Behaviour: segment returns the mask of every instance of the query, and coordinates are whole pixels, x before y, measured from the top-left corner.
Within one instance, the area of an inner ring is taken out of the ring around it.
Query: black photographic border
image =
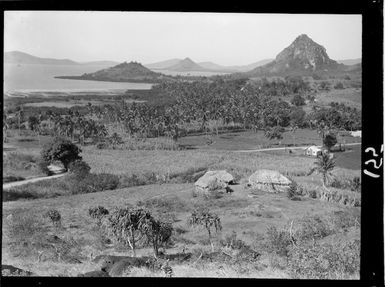
[[[245,4],[238,1],[233,2],[207,3],[200,3],[193,1],[178,3],[157,2],[153,4],[143,2],[85,1],[50,1],[0,1],[1,15],[1,23],[4,23],[4,10],[60,10],[69,11],[73,10],[102,11],[143,11],[166,12],[207,12],[230,13],[279,13],[302,14],[361,14],[363,27],[362,46],[362,143],[361,166],[362,188],[361,263],[360,280],[303,280],[281,279],[230,279],[198,278],[71,278],[55,277],[1,277],[1,286],[54,286],[63,285],[67,286],[78,285],[116,285],[139,284],[145,286],[178,285],[223,284],[268,285],[293,284],[297,286],[345,284],[360,286],[384,286],[384,220],[383,205],[384,201],[383,166],[374,172],[380,174],[380,178],[373,178],[363,172],[366,167],[373,172],[373,165],[365,165],[366,161],[373,159],[372,153],[364,151],[372,146],[379,154],[383,141],[383,6],[383,0],[348,1],[344,0],[326,0],[313,2],[300,0],[255,2],[251,4]]]

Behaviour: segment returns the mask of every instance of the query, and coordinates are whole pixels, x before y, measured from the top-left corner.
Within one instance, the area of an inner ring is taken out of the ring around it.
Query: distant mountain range
[[[289,70],[291,70],[293,66],[283,60],[287,55],[287,49],[286,52],[280,55],[278,59],[266,59],[246,65],[241,65],[225,66],[217,64],[213,62],[195,62],[189,58],[181,59],[176,58],[150,64],[143,65],[150,70],[167,70],[181,72],[199,71],[236,73],[239,72],[249,72],[259,67],[267,65],[275,65],[281,63],[289,64]],[[41,58],[20,51],[4,52],[4,63],[15,64],[30,64],[53,65],[90,65],[112,67],[118,65],[119,63],[115,61],[102,61],[78,62],[68,59]],[[315,44],[319,46],[312,53],[314,54],[317,49],[318,53],[324,53],[320,57],[326,57],[329,59],[325,51],[321,52],[324,48],[311,40],[310,38],[305,35],[300,35],[295,45],[298,45],[302,42],[306,42],[309,47],[296,48],[302,50],[307,50]],[[360,58],[356,59],[348,59],[335,61],[341,64],[352,66],[348,70],[356,69],[361,62]],[[311,65],[310,60],[307,64],[309,68]],[[319,70],[319,63],[318,61],[316,69]],[[277,67],[274,69],[283,70]],[[298,55],[302,54],[300,51]]]
[[[264,65],[257,67],[250,71],[243,73],[243,75],[248,77],[271,76],[302,75],[300,76],[311,75],[315,73],[324,74],[331,74],[347,72],[359,72],[361,69],[361,65],[357,64],[352,66],[347,66],[329,58],[324,47],[318,44],[306,35],[302,34],[295,39],[290,46],[287,47],[279,53],[273,61]]]
[[[4,63],[15,64],[30,64],[53,65],[95,65],[108,66],[108,65],[112,66],[118,64],[118,62],[110,61],[103,61],[81,62],[76,62],[72,60],[68,59],[63,59],[43,58],[37,57],[23,52],[17,51],[13,51],[9,52],[4,52]]]
[[[274,59],[268,59],[262,60],[248,65],[240,66],[242,65],[234,66],[225,66],[221,65],[211,62],[200,62],[196,63],[188,57],[184,59],[172,59],[164,61],[148,64],[144,65],[148,68],[154,70],[165,70],[185,72],[196,71],[226,72],[231,73],[237,72],[248,71],[272,61]]]
[[[231,73],[230,77],[249,77],[272,76],[301,75],[311,75],[315,73],[324,74],[349,73],[361,73],[361,59],[356,59],[342,60],[338,62],[329,58],[324,47],[318,44],[304,34],[297,37],[292,44],[284,49],[277,55],[275,59],[266,59],[248,65],[240,66],[224,66],[211,62],[203,62],[197,63],[189,58],[181,59],[172,59],[160,62],[145,65],[135,62],[125,62],[120,64],[113,61],[97,61],[81,63],[66,59],[39,58],[19,51],[8,52],[4,53],[4,63],[21,64],[66,65],[86,65],[105,66],[109,68],[99,70],[93,73],[88,73],[78,76],[57,76],[57,78],[104,81],[133,82],[158,82],[165,79],[171,79],[171,77],[156,71],[159,70],[166,70],[180,72],[200,71],[223,72]]]
[[[356,58],[358,59],[349,59],[341,60],[337,60],[337,62],[345,65],[354,65],[359,64],[363,61],[362,60],[361,58]]]

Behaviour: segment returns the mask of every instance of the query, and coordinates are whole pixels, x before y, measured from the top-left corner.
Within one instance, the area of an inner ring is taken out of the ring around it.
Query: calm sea
[[[108,67],[109,66],[91,65],[28,65],[4,64],[4,92],[11,95],[20,93],[25,94],[43,92],[64,92],[69,93],[73,92],[100,91],[107,91],[111,92],[118,91],[124,91],[128,89],[150,89],[153,84],[145,83],[131,83],[107,82],[80,80],[59,79],[53,78],[56,76],[74,76],[81,75],[84,73],[91,73]]]

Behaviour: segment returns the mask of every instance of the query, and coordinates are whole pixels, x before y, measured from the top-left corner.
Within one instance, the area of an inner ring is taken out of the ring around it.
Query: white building
[[[306,147],[305,154],[307,154],[305,155],[312,156],[316,157],[322,154],[322,148],[317,146],[311,146],[307,148]]]
[[[361,130],[357,130],[359,131],[351,131],[351,135],[354,137],[361,137],[359,138],[363,137],[361,135]]]

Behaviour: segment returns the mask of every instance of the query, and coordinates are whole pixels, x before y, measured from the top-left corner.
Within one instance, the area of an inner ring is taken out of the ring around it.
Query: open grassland
[[[219,136],[213,135],[209,137],[213,142],[208,145],[207,142],[207,138],[202,135],[189,135],[180,139],[180,144],[188,148],[198,149],[221,150],[240,150],[257,149],[271,147],[299,146],[322,145],[322,141],[318,135],[316,130],[306,129],[299,129],[294,132],[286,131],[282,134],[283,138],[280,142],[277,140],[269,141],[265,136],[263,131],[254,132],[252,131],[248,131],[228,132],[217,135]],[[344,143],[350,143],[361,142],[361,138],[354,138],[346,132],[342,132],[337,141]]]
[[[317,94],[316,98],[318,102],[316,103],[327,105],[333,102],[343,103],[349,106],[354,107],[361,109],[362,105],[362,92],[361,88],[348,88],[344,89],[332,89],[331,91],[325,92],[321,92]]]
[[[203,169],[226,169],[230,172],[234,173],[240,177],[250,175],[257,169],[265,168],[278,170],[286,174],[308,173],[315,159],[303,157],[293,157],[289,155],[269,155],[261,153],[255,153],[249,154],[221,151],[188,150],[176,151],[132,151],[110,150],[97,150],[93,148],[84,147],[83,152],[83,159],[92,167],[91,171],[97,173],[105,172],[115,174],[123,174],[127,175],[151,172],[158,174],[170,174],[182,173],[192,169],[198,170]]]
[[[97,193],[66,196],[58,198],[8,202],[3,204],[3,262],[25,268],[44,276],[55,276],[59,275],[74,276],[80,273],[95,270],[99,266],[90,259],[100,254],[121,255],[131,255],[130,251],[122,246],[103,243],[95,223],[88,215],[88,208],[101,205],[110,210],[117,206],[144,204],[155,212],[165,213],[172,216],[176,232],[172,245],[166,251],[171,254],[180,252],[184,246],[191,252],[209,250],[209,244],[204,230],[190,228],[187,223],[188,216],[196,206],[205,206],[219,215],[222,221],[223,230],[215,236],[215,246],[219,248],[221,239],[236,232],[238,238],[248,244],[263,255],[258,263],[241,264],[237,266],[201,259],[198,265],[188,262],[175,266],[174,275],[183,277],[196,276],[220,277],[289,278],[287,271],[272,264],[269,255],[261,248],[268,226],[283,227],[293,219],[296,227],[304,217],[315,216],[327,217],[335,212],[347,211],[346,207],[305,197],[300,201],[290,201],[285,194],[274,194],[259,192],[252,198],[248,196],[249,191],[242,186],[234,186],[235,193],[216,199],[208,199],[191,196],[194,188],[192,184],[165,184],[161,185],[150,185]],[[61,227],[55,228],[43,215],[48,209],[57,209],[62,215]],[[128,276],[163,276],[144,269],[134,270]],[[55,245],[54,235],[67,243],[57,252],[61,254],[60,260],[51,245]],[[151,255],[151,250],[146,248],[138,250],[138,255]],[[16,226],[12,223],[17,218],[29,226]],[[22,236],[24,232],[30,232],[28,239],[19,238],[15,235]],[[346,240],[343,234],[333,234],[342,240]],[[358,233],[354,238],[360,238]],[[206,268],[211,272],[205,273]]]
[[[133,256],[126,246],[113,242],[88,214],[90,207],[103,206],[111,211],[116,207],[143,206],[173,223],[174,231],[172,241],[166,249],[167,254],[180,254],[184,251],[192,254],[191,259],[183,262],[171,262],[175,277],[272,278],[306,278],[326,273],[326,278],[357,279],[359,255],[356,242],[352,249],[345,250],[353,240],[360,240],[360,207],[347,207],[344,202],[360,197],[360,193],[345,187],[329,188],[338,198],[336,202],[322,200],[322,184],[320,174],[307,175],[316,159],[293,153],[242,153],[226,150],[224,143],[215,149],[159,150],[140,150],[98,149],[93,146],[83,146],[81,156],[90,165],[93,178],[84,182],[73,182],[69,175],[20,187],[4,192],[3,218],[2,262],[28,270],[42,276],[76,276],[77,274],[100,269],[100,263],[93,261],[97,255],[116,255]],[[274,194],[245,187],[249,177],[256,169],[271,169],[279,171],[299,184],[303,191],[298,200],[290,200],[286,193]],[[232,186],[234,193],[207,198],[195,193],[194,181],[206,171],[224,169],[231,173],[239,184]],[[220,216],[223,229],[214,235],[213,242],[215,249],[213,253],[205,230],[193,228],[187,223],[192,211],[198,207],[205,207]],[[40,152],[38,141],[15,141],[11,143],[18,145],[14,160],[6,163],[9,171],[14,163],[33,160]],[[257,258],[251,259],[249,250],[243,258],[241,250],[227,250],[223,242],[235,234],[238,240],[259,254]],[[332,171],[340,181],[350,181],[355,177],[360,177],[360,171],[339,167]],[[164,273],[143,268],[133,268],[121,276],[136,276],[163,277]],[[290,225],[298,238],[306,242],[295,250],[290,250],[291,241],[287,241]],[[53,208],[61,214],[61,225],[56,227],[43,215]],[[101,192],[88,191],[87,187],[100,179]],[[145,247],[137,250],[138,256],[152,256],[152,249]],[[316,262],[338,262],[324,272]],[[234,149],[239,139],[229,136],[227,146]],[[297,137],[308,141],[310,132],[299,131]],[[302,261],[298,259],[313,253],[319,261],[314,262],[313,257]],[[314,238],[322,245],[310,245]],[[247,138],[247,133],[233,133],[242,137]],[[318,135],[314,132],[311,139],[318,140]],[[23,164],[15,170],[25,169]],[[231,252],[230,257],[221,252]],[[249,133],[250,140],[255,134]]]

